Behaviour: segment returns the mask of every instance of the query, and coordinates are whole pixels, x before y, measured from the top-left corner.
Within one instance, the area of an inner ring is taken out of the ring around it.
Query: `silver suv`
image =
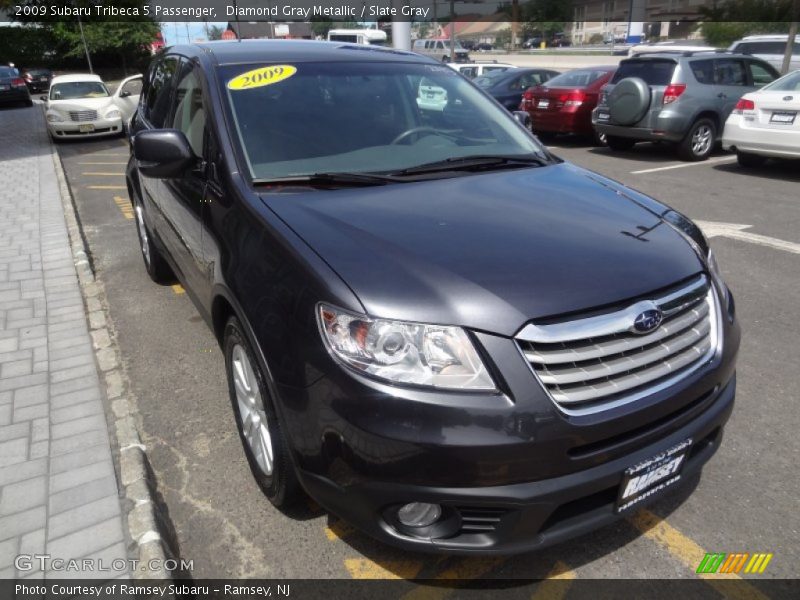
[[[637,141],[668,141],[676,144],[681,159],[693,161],[705,160],[713,150],[727,118],[742,95],[761,87],[779,77],[777,70],[765,61],[745,55],[703,51],[699,52],[661,53],[654,55],[642,55],[622,61],[612,80],[603,88],[598,105],[592,113],[592,123],[598,134],[606,136],[608,146],[613,150],[629,150]]]

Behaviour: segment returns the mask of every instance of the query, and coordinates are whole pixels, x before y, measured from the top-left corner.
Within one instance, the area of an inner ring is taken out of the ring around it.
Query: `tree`
[[[211,25],[208,31],[208,37],[209,41],[221,40],[223,34],[225,30],[221,27],[216,25]]]
[[[699,10],[705,19],[702,28],[703,35],[709,44],[724,47],[747,35],[763,33],[784,33],[788,31],[792,7],[792,0],[728,0],[711,7],[700,7]]]

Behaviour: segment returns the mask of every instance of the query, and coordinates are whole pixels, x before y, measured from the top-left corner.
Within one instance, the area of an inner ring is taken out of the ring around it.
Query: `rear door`
[[[624,79],[632,77],[642,79],[649,87],[651,96],[649,109],[643,118],[632,126],[647,126],[659,112],[663,103],[664,92],[667,86],[671,83],[678,63],[673,59],[666,57],[639,57],[621,61],[619,66],[611,80],[602,90],[599,103],[598,119],[599,123],[608,122],[608,111],[603,109],[607,107],[607,97],[617,84]]]
[[[731,113],[741,96],[754,88],[748,85],[749,81],[744,58],[718,58],[714,60],[715,74],[715,88],[716,96],[719,100],[719,108],[721,119],[723,123]]]

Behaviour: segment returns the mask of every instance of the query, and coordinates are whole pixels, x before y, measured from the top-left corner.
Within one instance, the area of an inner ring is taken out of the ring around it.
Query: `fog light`
[[[440,505],[420,502],[412,502],[401,507],[397,514],[398,520],[404,525],[410,527],[425,527],[431,525],[437,521],[441,515],[441,509]]]

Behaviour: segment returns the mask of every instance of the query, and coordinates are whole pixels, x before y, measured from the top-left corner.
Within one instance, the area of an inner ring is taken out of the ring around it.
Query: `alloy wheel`
[[[260,470],[267,476],[273,475],[274,455],[271,436],[261,394],[254,370],[247,353],[241,345],[237,344],[232,350],[231,357],[232,375],[243,435]]]
[[[695,155],[702,156],[708,152],[712,141],[713,133],[709,125],[703,124],[698,127],[694,132],[692,138],[692,150]]]

